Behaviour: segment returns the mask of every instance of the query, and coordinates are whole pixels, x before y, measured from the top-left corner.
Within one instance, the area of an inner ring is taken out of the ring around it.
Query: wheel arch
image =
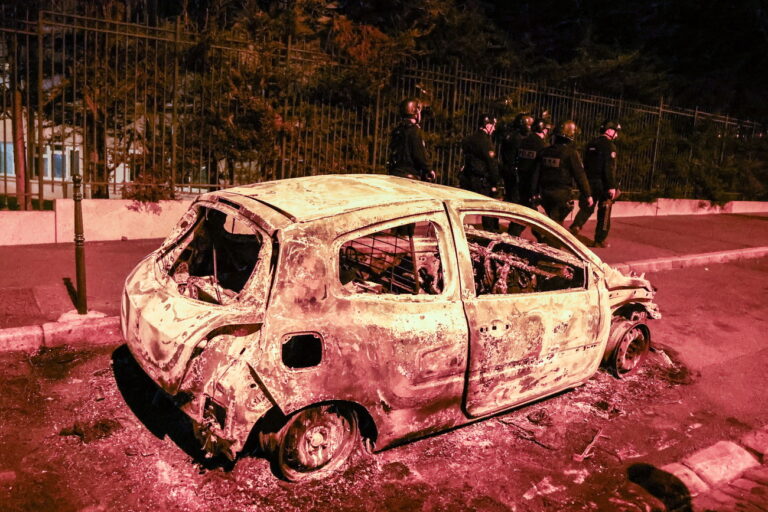
[[[287,412],[282,411],[276,404],[253,425],[249,437],[249,443],[256,442],[263,452],[268,453],[272,447],[271,445],[274,441],[274,437],[287,422],[290,418],[303,411],[311,408],[329,405],[345,406],[355,414],[360,435],[364,438],[371,448],[375,445],[379,431],[374,417],[366,407],[356,401],[337,399],[309,403]]]

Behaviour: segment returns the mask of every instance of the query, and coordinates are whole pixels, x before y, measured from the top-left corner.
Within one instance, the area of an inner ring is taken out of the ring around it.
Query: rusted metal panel
[[[423,214],[417,213],[435,205],[422,203],[408,208],[397,207],[385,213],[351,214],[307,225],[296,225],[284,232],[278,273],[265,326],[265,357],[257,363],[256,369],[284,411],[291,412],[311,404],[331,400],[346,400],[363,405],[375,419],[379,433],[377,449],[409,434],[429,432],[454,425],[461,416],[459,408],[466,365],[466,323],[459,295],[454,255],[448,222],[444,210]],[[376,230],[392,225],[391,219],[404,218],[408,221],[429,220],[438,226],[441,259],[445,268],[443,293],[439,295],[380,295],[351,293],[341,285],[338,273],[339,248],[347,240],[361,235],[360,227],[373,225]],[[323,360],[317,367],[300,370],[287,370],[280,360],[280,346],[289,334],[309,329],[316,332],[323,338]]]

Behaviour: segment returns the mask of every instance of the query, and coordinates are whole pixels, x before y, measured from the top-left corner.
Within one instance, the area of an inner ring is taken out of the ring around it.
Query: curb
[[[704,504],[714,501],[714,509],[707,506],[701,508],[708,510],[719,510],[721,505],[727,502],[750,501],[759,500],[761,511],[768,505],[768,501],[763,493],[749,497],[740,491],[762,485],[768,485],[768,443],[768,424],[749,432],[736,441],[721,441],[692,453],[678,462],[674,462],[661,467],[660,469],[677,477],[687,487],[691,497]]]
[[[738,260],[759,258],[768,255],[768,246],[705,253],[682,256],[668,257],[640,260],[612,265],[612,267],[625,273],[632,271],[639,273],[646,272],[653,272],[719,263],[723,263]]]
[[[117,315],[112,317],[91,318],[61,322],[50,322],[39,325],[26,326],[16,328],[0,329],[0,352],[18,350],[32,352],[45,347],[53,347],[65,345],[74,346],[94,346],[116,344],[121,342],[120,319]]]

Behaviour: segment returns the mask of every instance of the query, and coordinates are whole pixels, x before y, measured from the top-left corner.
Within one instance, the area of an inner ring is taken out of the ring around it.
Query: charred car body
[[[134,357],[149,375],[194,422],[196,434],[207,451],[234,459],[252,432],[286,478],[293,480],[323,475],[341,465],[363,435],[377,451],[401,441],[461,425],[584,383],[605,363],[620,377],[634,372],[648,350],[651,338],[645,320],[660,317],[651,284],[641,276],[627,276],[609,267],[567,231],[538,212],[462,190],[393,177],[348,175],[300,178],[239,187],[200,195],[161,247],[141,262],[127,279],[122,302],[122,333]]]

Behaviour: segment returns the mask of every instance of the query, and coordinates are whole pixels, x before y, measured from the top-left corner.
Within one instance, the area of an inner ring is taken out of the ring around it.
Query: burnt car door
[[[482,416],[559,391],[587,379],[599,365],[603,339],[607,332],[605,309],[605,291],[590,262],[575,251],[567,235],[559,234],[536,216],[521,215],[521,210],[511,206],[509,213],[502,212],[507,206],[494,203],[488,207],[498,211],[486,211],[480,208],[466,208],[455,213],[454,226],[462,269],[464,304],[469,326],[469,357],[464,407],[469,416]]]
[[[466,366],[467,325],[460,296],[450,223],[441,202],[429,201],[426,212],[406,215],[407,211],[418,212],[417,205],[395,205],[356,212],[347,216],[325,219],[311,225],[296,225],[291,233],[284,232],[280,268],[267,322],[268,338],[281,340],[283,358],[272,363],[272,371],[256,368],[283,410],[289,412],[320,401],[339,400],[359,403],[369,410],[378,428],[377,448],[405,435],[438,430],[462,418],[460,409]],[[317,337],[318,355],[312,365],[293,366],[286,357],[293,339],[308,332]]]

